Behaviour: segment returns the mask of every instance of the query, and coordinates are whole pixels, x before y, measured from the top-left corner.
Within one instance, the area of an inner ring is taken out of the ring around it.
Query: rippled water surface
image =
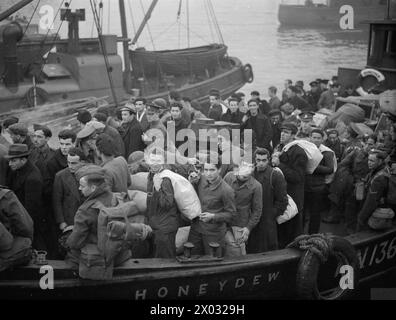
[[[280,28],[277,18],[278,0],[211,0],[225,42],[229,48],[229,55],[238,57],[245,63],[252,63],[255,75],[255,82],[246,86],[242,89],[247,92],[253,89],[266,93],[267,89],[271,84],[282,88],[284,79],[303,80],[307,87],[310,80],[317,78],[329,78],[337,73],[338,66],[364,68],[366,57],[367,34],[360,31],[345,33],[338,29],[331,30],[321,29],[296,29]],[[145,29],[138,41],[138,46],[144,46],[148,49],[171,49],[187,46],[187,2],[189,6],[190,45],[194,46],[219,41],[214,28],[208,21],[208,11],[207,0],[182,0],[180,19],[176,20],[180,1],[176,0],[160,0],[151,17],[149,27]],[[103,32],[121,34],[118,6],[118,0],[103,0]],[[129,37],[132,37],[142,19],[143,13],[142,6],[146,10],[152,1],[146,0],[125,0]],[[71,0],[72,9],[86,7],[86,21],[80,23],[80,32],[82,36],[88,36],[95,35],[92,16],[88,1],[80,0]],[[50,3],[57,10],[60,0],[48,1],[42,0],[39,5]],[[66,35],[67,31],[65,23],[60,30],[61,35]],[[31,10],[38,0],[29,5]],[[58,22],[54,30],[59,26]]]

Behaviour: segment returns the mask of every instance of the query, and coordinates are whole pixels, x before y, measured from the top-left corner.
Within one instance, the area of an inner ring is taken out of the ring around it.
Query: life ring
[[[36,87],[36,104],[39,105],[40,105],[48,101],[48,93],[43,89],[39,87]],[[26,98],[27,106],[30,108],[34,107],[34,87],[30,87],[25,96]]]
[[[252,68],[253,67],[249,64],[245,64],[243,68],[244,76],[245,81],[249,83],[252,83],[254,79]]]
[[[371,90],[384,81],[385,81],[385,76],[379,71],[371,68],[367,68],[362,70],[361,70],[358,77],[359,86],[363,88],[366,92]]]
[[[298,265],[296,281],[296,289],[298,298],[306,300],[341,300],[349,297],[357,287],[359,280],[359,261],[356,251],[349,241],[343,238],[335,236],[329,236],[327,241],[328,247],[328,257],[324,262],[315,250],[306,250],[304,254],[301,258]],[[342,278],[347,272],[351,279],[347,286],[341,286]],[[344,270],[340,268],[345,265]],[[320,272],[322,279],[319,279]]]

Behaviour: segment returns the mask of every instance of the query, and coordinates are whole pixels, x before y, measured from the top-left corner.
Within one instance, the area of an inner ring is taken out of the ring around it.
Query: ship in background
[[[368,29],[367,24],[363,24],[364,21],[370,20],[385,19],[387,0],[326,0],[319,2],[319,0],[302,0],[295,2],[282,0],[279,5],[278,14],[278,19],[281,25],[287,27],[312,28],[329,28],[342,31],[340,24],[340,20],[344,14],[340,12],[340,8],[345,5],[349,5],[353,8],[354,24],[354,29]],[[392,4],[392,11],[395,12],[396,8]]]
[[[28,16],[26,26],[15,20],[5,20],[34,0],[23,0],[0,13],[2,26],[0,40],[1,53],[0,60],[0,70],[3,78],[0,84],[0,114],[8,114],[16,109],[54,102],[59,102],[88,97],[98,97],[108,96],[109,102],[116,105],[130,95],[143,96],[150,100],[160,97],[167,98],[170,90],[178,90],[182,96],[187,96],[205,105],[209,103],[208,94],[210,89],[215,88],[219,90],[222,98],[226,98],[238,90],[246,83],[253,81],[253,72],[250,64],[244,65],[238,58],[228,56],[225,43],[211,44],[206,46],[186,48],[182,50],[160,51],[147,51],[143,49],[130,50],[130,45],[135,43],[150,17],[152,11],[158,1],[153,1],[132,41],[128,36],[124,0],[119,0],[120,16],[122,36],[103,34],[99,13],[94,11],[95,26],[100,37],[80,38],[79,29],[79,22],[85,20],[85,9],[78,9],[74,11],[67,7],[57,10],[56,19],[68,24],[68,39],[60,39],[57,29],[54,34],[39,35],[32,27]],[[123,44],[123,59],[117,51],[117,43]],[[90,0],[92,12],[95,9]]]

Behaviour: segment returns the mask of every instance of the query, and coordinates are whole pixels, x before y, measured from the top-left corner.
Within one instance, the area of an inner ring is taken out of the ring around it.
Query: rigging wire
[[[93,18],[91,26],[91,39],[93,37],[94,25],[95,25],[95,21]],[[96,5],[96,0],[94,0],[95,2],[95,7]]]
[[[155,47],[153,39],[149,25],[149,23],[147,20],[146,25],[147,23],[147,28],[151,41],[153,48],[154,52],[156,50]],[[146,14],[142,1],[142,0],[140,0],[141,9],[142,9],[144,17]]]
[[[221,44],[224,44],[224,40],[222,34],[217,18],[214,10],[213,5],[211,0],[208,0],[208,3],[209,9],[212,15],[212,19],[213,19],[217,34],[218,34],[219,40]]]
[[[103,2],[104,1],[100,0],[99,5],[100,22],[101,29],[103,29]]]
[[[38,4],[36,5],[28,23],[24,32],[21,39],[23,38],[28,30],[28,28],[30,25],[32,21],[34,14],[35,16],[35,12],[36,12],[41,1],[42,0],[40,0],[36,3]],[[32,3],[29,4],[33,5]]]
[[[204,5],[206,13],[206,14],[208,21],[208,25],[209,27],[212,40],[212,42],[215,42],[213,29],[212,28],[212,23],[210,19],[210,17],[207,1],[204,1]]]
[[[97,29],[99,42],[101,47],[105,62],[106,68],[106,72],[108,76],[110,85],[110,87],[113,97],[115,105],[118,106],[117,98],[114,89],[114,85],[112,76],[109,71],[110,66],[109,65],[108,57],[106,51],[103,41],[102,34],[102,30],[101,28],[99,19],[100,19],[99,15],[93,3],[94,0],[90,0],[91,8],[93,12],[95,24]]]
[[[135,24],[134,16],[133,15],[133,11],[132,9],[130,0],[127,0],[128,7],[132,22],[132,24],[133,30],[135,35],[137,31]],[[138,41],[137,39],[136,44],[138,47]]]
[[[107,20],[108,26],[107,24],[108,35],[110,32],[110,7],[111,9],[110,2],[112,0],[108,0],[108,15]]]
[[[186,0],[186,6],[187,22],[187,43],[189,49],[190,47],[190,27],[189,10],[189,0]]]

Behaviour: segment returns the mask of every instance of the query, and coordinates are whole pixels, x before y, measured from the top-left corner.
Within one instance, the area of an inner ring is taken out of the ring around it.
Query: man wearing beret
[[[79,122],[81,128],[83,128],[86,124],[87,123],[92,120],[92,118],[91,114],[88,110],[84,109],[82,109],[77,111],[77,119]]]
[[[7,129],[10,135],[13,142],[14,143],[23,144],[27,144],[28,148],[30,152],[34,146],[34,145],[29,135],[27,126],[24,124],[20,123],[16,123],[11,125]]]
[[[284,122],[281,128],[281,133],[280,144],[277,148],[272,158],[272,164],[282,170],[287,183],[287,192],[294,200],[298,208],[299,213],[292,219],[279,225],[278,228],[279,243],[281,248],[285,247],[289,243],[296,237],[303,232],[302,217],[301,211],[302,213],[304,202],[304,188],[307,160],[307,156],[304,150],[300,146],[296,145],[288,146],[290,142],[294,141],[297,131],[297,127],[294,123]]]
[[[67,257],[67,261],[73,263],[79,263],[81,250],[85,248],[85,254],[91,257],[99,256],[104,253],[99,252],[98,243],[98,222],[99,204],[105,207],[113,207],[113,194],[110,190],[105,179],[105,170],[99,166],[93,165],[88,165],[77,170],[76,176],[79,181],[79,189],[85,198],[84,202],[78,209],[74,218],[74,225],[72,233],[67,239],[66,244],[70,249]],[[130,257],[130,250],[121,251],[116,260],[116,265],[119,257],[123,261]]]
[[[281,111],[278,109],[274,109],[269,112],[269,116],[271,124],[272,130],[272,146],[273,148],[277,146],[278,145],[280,141],[281,129],[281,125],[283,120]]]
[[[7,178],[7,186],[14,192],[18,199],[32,218],[34,223],[34,227],[33,248],[40,250],[47,250],[47,243],[46,239],[47,223],[45,213],[42,209],[42,198],[43,182],[41,174],[39,170],[28,158],[30,152],[26,144],[12,144],[9,148],[6,158],[8,160],[10,168],[9,174]]]
[[[139,122],[137,121],[136,116],[136,110],[134,106],[130,105],[126,105],[120,109],[121,113],[122,122],[121,123],[121,128],[120,133],[124,143],[125,151],[124,156],[126,160],[132,152],[137,151],[143,151],[145,146],[142,140],[142,136],[143,132]]]

